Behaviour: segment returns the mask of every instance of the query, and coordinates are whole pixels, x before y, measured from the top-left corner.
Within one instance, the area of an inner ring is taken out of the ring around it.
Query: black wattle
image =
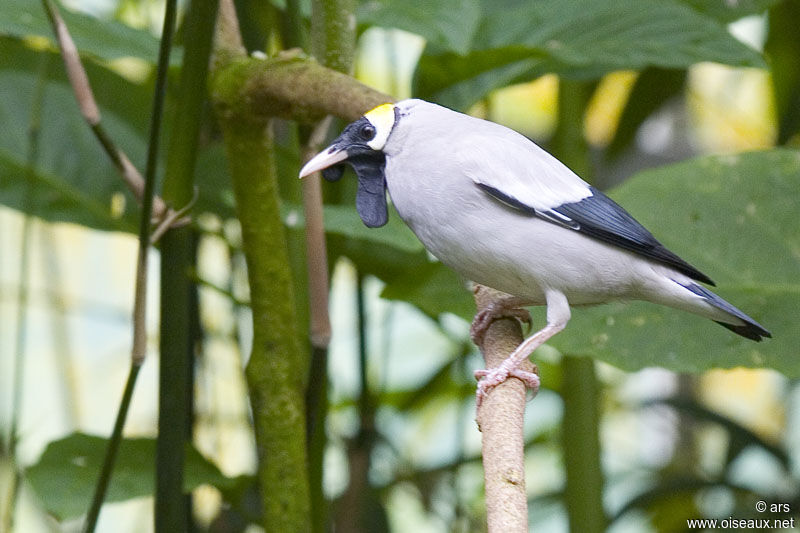
[[[371,228],[380,227],[386,224],[388,220],[388,209],[385,188],[385,180],[382,172],[376,173],[362,170],[361,172],[357,172],[358,178],[358,186],[356,198],[356,207],[360,217],[366,226]]]
[[[356,207],[360,217],[365,225],[372,228],[384,226],[388,221],[388,208],[386,196],[385,163],[385,155],[381,152],[370,150],[368,151],[354,154],[348,159],[358,178],[358,186],[356,198]]]

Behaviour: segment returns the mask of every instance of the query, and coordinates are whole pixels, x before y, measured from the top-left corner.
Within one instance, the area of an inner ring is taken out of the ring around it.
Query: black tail
[[[717,323],[739,335],[755,341],[760,342],[765,337],[771,337],[771,333],[756,322],[754,321],[748,322],[744,325],[735,325],[717,321]]]
[[[723,299],[707,289],[694,283],[688,285],[684,285],[687,289],[703,298],[709,303],[741,320],[745,324],[732,324],[719,321],[715,322],[739,335],[757,342],[761,341],[765,337],[771,337],[771,333],[753,319]]]

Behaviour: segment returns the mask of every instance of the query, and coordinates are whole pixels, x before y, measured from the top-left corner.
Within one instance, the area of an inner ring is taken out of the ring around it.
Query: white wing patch
[[[496,190],[539,212],[543,213],[567,203],[577,202],[592,195],[589,185],[557,159],[523,136],[505,128],[499,126],[491,137],[485,135],[469,138],[460,142],[459,152],[462,156],[466,174],[476,183]],[[565,223],[570,219],[562,216]],[[487,143],[487,138],[496,141]]]

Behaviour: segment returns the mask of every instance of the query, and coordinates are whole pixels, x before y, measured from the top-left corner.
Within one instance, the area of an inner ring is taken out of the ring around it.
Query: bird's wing
[[[504,163],[502,168],[488,168],[485,162],[497,159],[482,157],[480,147],[463,154],[471,162],[464,166],[468,174],[479,187],[494,198],[517,210],[635,253],[674,268],[693,279],[713,285],[711,279],[658,242],[653,235],[620,206],[600,191],[589,185],[556,159],[528,140],[529,147],[513,142],[503,148],[503,154],[498,158]],[[520,150],[529,152],[526,157]]]

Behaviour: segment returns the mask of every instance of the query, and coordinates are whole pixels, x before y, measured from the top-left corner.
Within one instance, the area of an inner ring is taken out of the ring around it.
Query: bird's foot
[[[532,319],[530,313],[525,309],[505,306],[502,301],[495,301],[485,308],[481,310],[475,315],[470,328],[470,336],[475,345],[482,346],[486,331],[493,321],[500,318],[514,318],[530,327],[532,323]]]
[[[480,407],[484,399],[491,389],[504,382],[510,377],[514,377],[522,381],[526,386],[532,390],[534,396],[537,394],[540,386],[540,379],[538,375],[538,370],[534,364],[534,372],[525,371],[517,367],[511,359],[506,359],[503,363],[492,369],[483,369],[475,371],[475,378],[479,380],[476,392],[476,409]]]

